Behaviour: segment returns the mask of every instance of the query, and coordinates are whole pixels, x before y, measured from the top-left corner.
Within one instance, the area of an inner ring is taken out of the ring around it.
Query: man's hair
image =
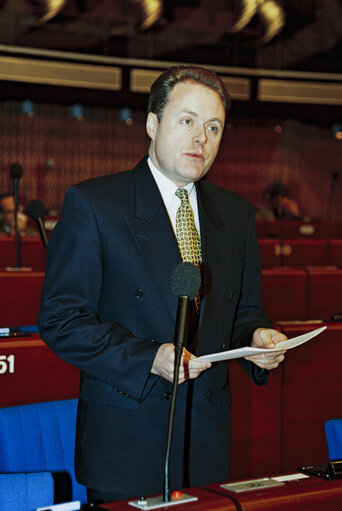
[[[184,82],[195,82],[206,86],[219,94],[225,109],[227,115],[229,111],[231,103],[231,98],[221,78],[214,72],[208,69],[191,65],[180,65],[171,67],[164,71],[154,82],[151,87],[148,104],[148,113],[153,112],[157,117],[160,120],[173,88],[179,83]]]

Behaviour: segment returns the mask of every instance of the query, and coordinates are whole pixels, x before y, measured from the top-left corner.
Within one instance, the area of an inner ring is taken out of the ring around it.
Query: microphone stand
[[[185,296],[180,296],[178,300],[176,327],[174,341],[175,356],[173,384],[170,407],[169,414],[167,439],[165,459],[164,481],[163,490],[163,502],[171,502],[169,471],[170,453],[172,444],[173,428],[175,411],[175,407],[178,389],[179,370],[181,358],[185,342],[187,330],[189,307],[189,297]]]
[[[15,242],[16,264],[16,268],[21,268],[21,261],[20,240],[18,228],[18,223],[17,219],[18,211],[18,199],[19,195],[18,191],[19,179],[17,178],[13,178],[13,187],[14,209],[14,220]]]
[[[178,388],[179,370],[181,358],[186,338],[187,332],[190,298],[187,296],[178,296],[178,303],[174,341],[175,358],[174,365],[173,385],[169,413],[167,438],[165,458],[163,493],[162,497],[160,496],[148,498],[141,497],[138,501],[130,501],[129,505],[146,510],[161,508],[170,505],[181,504],[187,502],[197,501],[199,499],[181,492],[177,499],[172,499],[170,489],[169,468],[173,431],[176,401]]]

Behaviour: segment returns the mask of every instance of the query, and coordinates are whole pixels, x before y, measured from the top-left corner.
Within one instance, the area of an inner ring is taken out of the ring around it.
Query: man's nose
[[[195,143],[199,144],[202,146],[204,146],[207,140],[207,136],[206,132],[205,127],[199,127],[194,137],[194,139]]]

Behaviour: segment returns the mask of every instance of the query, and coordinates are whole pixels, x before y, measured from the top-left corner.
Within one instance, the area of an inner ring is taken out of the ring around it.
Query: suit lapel
[[[136,211],[134,216],[127,216],[127,220],[142,256],[165,303],[173,317],[176,318],[177,304],[177,300],[173,295],[171,289],[171,278],[174,268],[181,262],[181,258],[171,223],[158,188],[151,173],[146,160],[145,160],[138,165],[134,171],[136,198]]]
[[[199,334],[199,347],[202,353],[204,347],[212,340],[211,336],[227,291],[232,259],[233,233],[233,229],[232,224],[229,218],[223,219],[214,203],[218,202],[205,181],[197,183],[197,191],[202,243],[203,263],[203,297],[201,303],[200,323]]]

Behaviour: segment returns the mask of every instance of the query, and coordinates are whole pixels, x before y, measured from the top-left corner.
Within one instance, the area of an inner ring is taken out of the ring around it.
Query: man
[[[70,189],[66,196],[60,221],[53,232],[48,245],[46,273],[39,324],[42,338],[59,356],[82,369],[76,440],[76,473],[79,481],[87,486],[89,499],[94,502],[117,500],[161,492],[168,416],[174,365],[173,339],[178,299],[171,292],[171,277],[174,269],[182,260],[177,242],[177,213],[181,203],[176,190],[185,188],[188,193],[200,242],[202,279],[198,310],[194,305],[191,315],[190,336],[181,362],[170,471],[172,489],[228,480],[229,440],[229,409],[230,399],[227,361],[213,365],[196,358],[200,355],[249,345],[273,347],[285,337],[273,329],[260,303],[260,266],[252,207],[246,200],[203,180],[217,154],[230,101],[222,82],[212,71],[190,66],[169,68],[154,83],[151,90],[146,127],[150,138],[149,159],[145,158],[131,171],[86,181]],[[271,353],[242,361],[246,370],[259,385],[267,381],[267,370],[277,367],[284,355]]]

